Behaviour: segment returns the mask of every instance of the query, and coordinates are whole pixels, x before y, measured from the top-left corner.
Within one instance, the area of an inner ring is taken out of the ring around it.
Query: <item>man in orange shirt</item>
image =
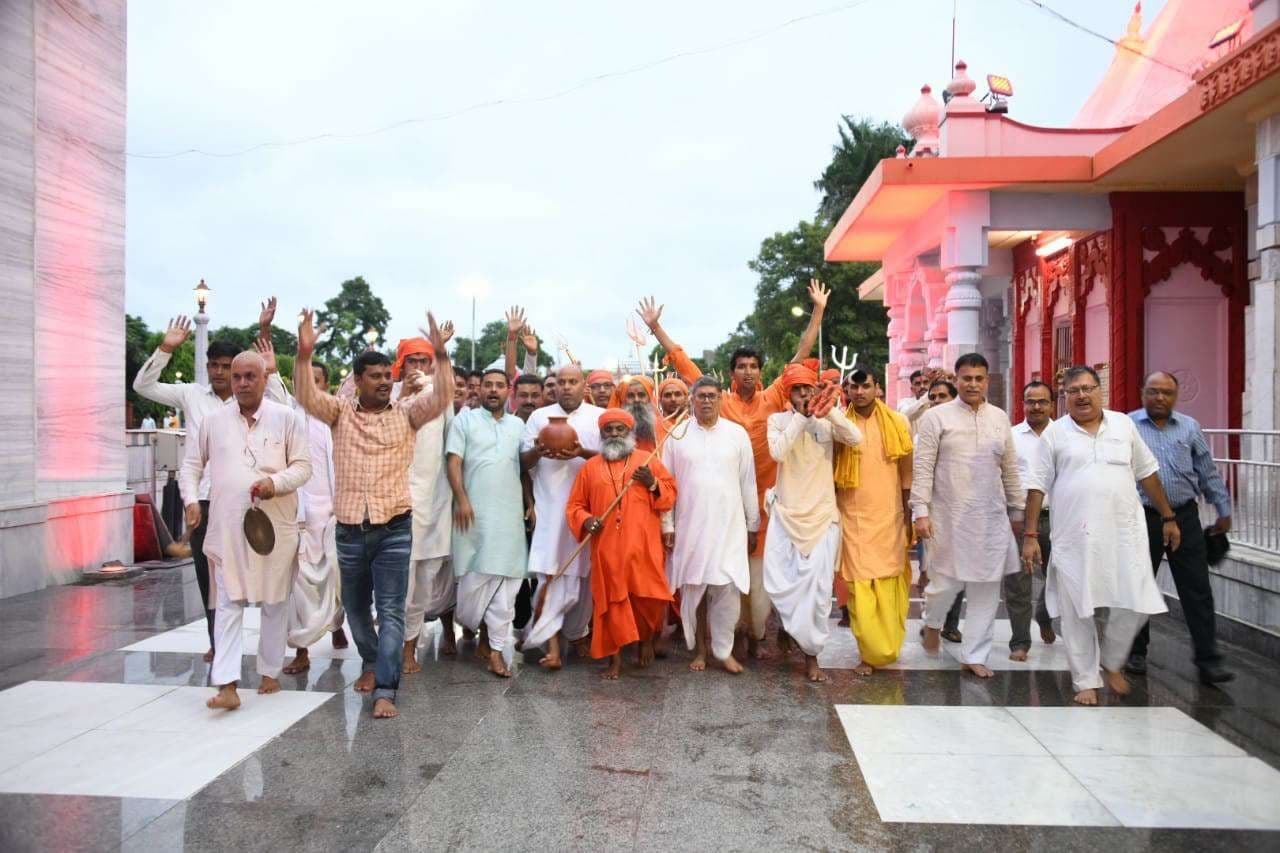
[[[646,668],[654,659],[653,639],[672,600],[665,573],[660,514],[675,506],[676,482],[657,458],[646,462],[651,453],[636,451],[633,416],[621,409],[611,408],[599,416],[601,452],[587,461],[578,472],[566,505],[566,518],[570,529],[579,540],[594,534],[591,555],[592,618],[591,657],[611,659],[602,677],[616,680],[621,672],[621,649],[630,643],[640,642],[638,665]],[[601,517],[621,493],[621,501],[608,517]]]
[[[722,396],[720,415],[741,426],[748,432],[753,452],[759,506],[763,509],[764,493],[776,483],[777,464],[770,455],[767,437],[769,416],[787,410],[789,399],[778,379],[766,389],[760,389],[762,358],[757,350],[743,346],[730,356],[731,390]],[[763,585],[763,558],[766,536],[766,518],[763,514],[756,548],[750,553],[750,593],[744,607],[749,656],[759,659],[767,656],[760,646],[771,604]],[[642,301],[637,312],[666,352],[666,359],[687,382],[695,382],[703,374],[680,346],[673,341],[660,324],[663,307],[651,297]],[[798,362],[808,357],[817,339],[830,290],[814,278],[809,284],[809,295],[813,303],[810,319],[791,361]]]

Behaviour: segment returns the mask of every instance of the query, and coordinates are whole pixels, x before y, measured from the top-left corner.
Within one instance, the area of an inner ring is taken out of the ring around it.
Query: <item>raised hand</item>
[[[191,329],[190,320],[184,315],[180,315],[170,320],[167,328],[159,347],[163,351],[167,353],[173,353],[189,336]]]
[[[636,312],[648,328],[652,329],[660,320],[665,305],[657,305],[653,296],[642,298]]]
[[[261,303],[261,307],[259,319],[259,328],[261,336],[269,338],[271,328],[277,308],[277,297],[272,296],[265,302]]]
[[[454,325],[452,322],[447,320],[440,327],[440,331],[442,344],[447,343],[453,336],[455,332]]]
[[[437,324],[433,314],[428,311],[427,316],[428,323],[427,336],[436,354],[436,358],[439,359],[444,355],[447,338],[443,336],[442,330]],[[451,323],[446,323],[446,325],[452,328]]]
[[[822,282],[813,277],[810,282],[808,290],[810,298],[816,308],[825,308],[827,304],[830,293],[830,289],[825,286]]]
[[[532,353],[536,353],[539,348],[539,340],[533,327],[525,325],[521,332],[521,340],[527,350]]]
[[[315,312],[311,309],[303,309],[297,337],[298,339],[297,356],[299,360],[308,359],[312,354],[320,336],[326,328],[322,323],[318,329],[314,327],[314,316]]]
[[[254,348],[261,356],[265,362],[267,374],[276,372],[278,368],[273,345],[269,337],[259,337],[254,340]]]
[[[513,336],[518,335],[525,325],[526,321],[524,309],[519,306],[513,306],[505,313],[505,318],[508,328],[508,333]]]

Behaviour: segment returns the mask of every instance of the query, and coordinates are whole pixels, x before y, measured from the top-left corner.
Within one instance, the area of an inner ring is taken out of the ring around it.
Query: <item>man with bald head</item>
[[[189,527],[199,522],[201,510],[199,501],[200,483],[206,468],[209,472],[210,502],[205,548],[216,586],[215,651],[210,680],[220,691],[206,702],[210,708],[234,710],[241,704],[236,689],[241,673],[243,607],[253,602],[262,606],[256,669],[261,677],[258,693],[278,693],[288,631],[287,603],[298,560],[299,535],[297,490],[312,476],[306,426],[290,407],[265,399],[266,363],[257,352],[242,352],[231,361],[231,389],[235,402],[205,416],[193,441],[188,442],[179,481]],[[274,546],[264,555],[250,548],[243,531],[245,511],[255,505],[265,512],[275,532]]]

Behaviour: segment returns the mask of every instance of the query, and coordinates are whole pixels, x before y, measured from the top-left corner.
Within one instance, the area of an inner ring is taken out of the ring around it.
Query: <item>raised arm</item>
[[[808,357],[818,339],[824,313],[830,293],[829,289],[816,279],[811,279],[808,290],[813,306],[809,322],[801,338],[792,361],[797,362]]]
[[[525,325],[525,316],[523,308],[519,306],[513,306],[506,312],[505,319],[508,327],[504,355],[504,372],[509,382],[513,382],[517,374],[517,345],[520,333]]]
[[[311,356],[319,336],[324,330],[323,324],[318,330],[314,326],[314,312],[310,309],[304,309],[298,332],[298,350],[295,358],[294,375],[294,387],[298,402],[308,413],[332,427],[337,422],[342,403],[335,397],[316,388],[312,373]]]
[[[683,348],[674,342],[659,322],[665,305],[657,305],[653,296],[642,299],[636,312],[665,351],[667,359],[685,381],[691,384],[702,376],[702,372],[688,357]]]
[[[531,375],[537,373],[538,367],[539,340],[533,327],[525,325],[521,332],[521,338],[526,350],[522,373]]]
[[[254,348],[263,358],[266,368],[267,378],[265,396],[272,401],[297,409],[297,403],[289,393],[280,376],[272,342],[269,337],[260,336],[254,340]]]
[[[452,368],[445,346],[445,342],[432,314],[428,312],[428,325],[429,339],[435,351],[433,366],[433,384],[430,391],[416,395],[408,405],[408,414],[411,427],[416,430],[426,423],[442,414],[447,407],[452,405],[453,395],[453,383]]]
[[[854,423],[849,420],[838,404],[831,408],[825,419],[831,424],[834,442],[850,446],[855,446],[861,443],[863,437],[860,431]]]
[[[173,353],[186,339],[190,332],[190,322],[187,317],[180,315],[170,321],[160,345],[142,366],[134,377],[133,390],[141,396],[172,408],[182,407],[185,400],[184,387],[180,385],[160,382],[159,378],[164,368],[169,362]]]

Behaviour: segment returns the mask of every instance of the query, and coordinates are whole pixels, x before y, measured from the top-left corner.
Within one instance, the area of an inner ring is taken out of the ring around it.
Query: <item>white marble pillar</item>
[[[194,365],[195,373],[194,382],[204,385],[208,385],[207,360],[209,315],[201,309],[193,318],[195,327],[194,352]]]
[[[1257,254],[1257,278],[1251,282],[1250,302],[1245,313],[1245,337],[1251,349],[1245,379],[1245,397],[1242,408],[1245,414],[1244,428],[1274,430],[1280,422],[1280,399],[1277,394],[1277,385],[1280,381],[1280,343],[1277,339],[1277,329],[1280,324],[1280,302],[1277,291],[1280,286],[1280,115],[1273,115],[1257,124],[1255,140],[1257,165],[1257,226],[1254,234]]]
[[[974,267],[959,267],[946,270],[947,293],[945,300],[947,323],[947,334],[944,358],[945,364],[950,365],[962,354],[978,351],[979,347],[980,316],[982,305],[982,297],[978,287],[982,275]]]

